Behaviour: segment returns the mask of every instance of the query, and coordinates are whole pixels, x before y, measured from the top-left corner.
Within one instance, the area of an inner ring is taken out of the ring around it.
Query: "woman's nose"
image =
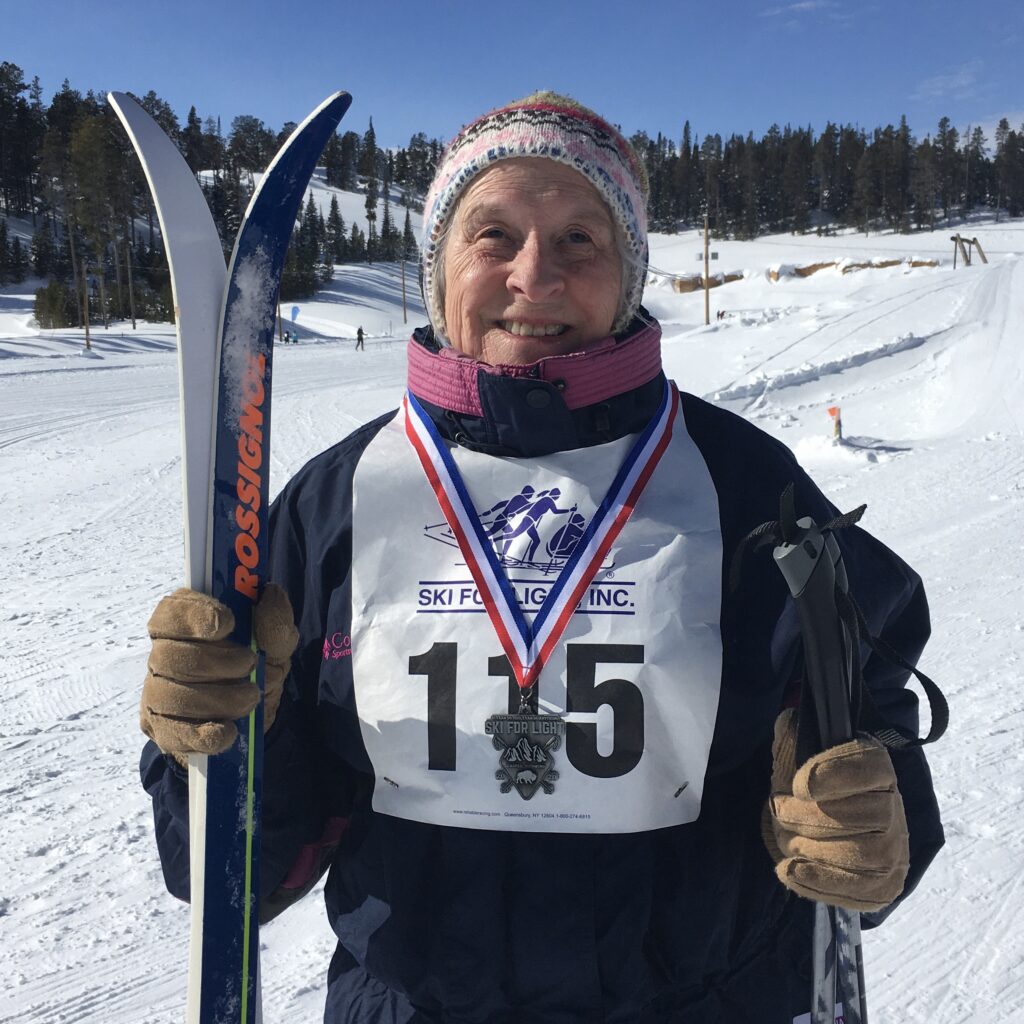
[[[524,241],[513,258],[508,280],[509,288],[520,294],[530,302],[541,303],[556,297],[564,287],[564,275],[554,255],[536,236],[530,235]]]

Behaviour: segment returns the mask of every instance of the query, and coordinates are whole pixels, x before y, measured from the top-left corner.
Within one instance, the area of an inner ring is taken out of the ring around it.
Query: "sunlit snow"
[[[905,557],[926,579],[935,628],[921,666],[943,686],[952,705],[949,734],[930,754],[949,841],[917,893],[881,928],[865,935],[868,998],[874,1024],[997,1024],[1024,1015],[1024,950],[1016,926],[1024,916],[1024,699],[1019,677],[1024,621],[1024,417],[1024,221],[958,228],[981,239],[990,262],[952,268],[951,228],[915,235],[772,236],[753,242],[716,241],[717,270],[745,275],[711,291],[711,325],[705,327],[703,293],[676,294],[670,276],[700,272],[698,233],[654,237],[645,304],[665,325],[664,363],[681,388],[718,401],[786,442],[841,510],[868,502],[864,525]],[[157,598],[178,583],[183,569],[174,329],[168,325],[92,327],[93,358],[82,358],[82,331],[38,331],[31,323],[33,285],[0,288],[0,479],[2,486],[0,637],[0,813],[5,835],[0,847],[0,1024],[179,1024],[183,1017],[188,910],[165,893],[154,844],[149,803],[138,782],[137,705],[148,646],[145,623]],[[405,334],[423,320],[414,267],[407,267],[408,325],[403,319],[400,266],[337,267],[333,280],[314,300],[284,304],[285,326],[301,339],[275,352],[273,491],[313,455],[398,401],[403,385]],[[319,1022],[333,938],[315,894],[264,931],[263,978],[267,1021]],[[940,260],[938,268],[898,266],[769,278],[769,268],[835,261],[861,262],[914,256]],[[839,405],[846,441],[833,445],[828,407]],[[350,196],[342,212],[351,225],[362,196]],[[353,350],[359,326],[367,333],[364,353]]]

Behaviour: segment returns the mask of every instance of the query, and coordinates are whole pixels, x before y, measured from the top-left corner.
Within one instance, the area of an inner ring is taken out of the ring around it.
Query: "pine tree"
[[[321,283],[328,283],[333,277],[333,270],[334,260],[328,242],[326,222],[321,210],[317,208],[316,215],[318,273]]]
[[[914,154],[913,168],[911,180],[911,192],[913,201],[915,225],[920,229],[927,225],[930,230],[934,230],[935,210],[938,197],[938,179],[936,168],[935,154],[930,137],[926,137],[917,147]]]
[[[998,123],[995,134],[996,154],[994,160],[994,174],[997,194],[996,201],[996,215],[998,223],[1000,210],[1007,192],[1007,185],[1009,177],[1006,156],[1006,146],[1010,131],[1008,119],[1004,117]]]
[[[57,263],[56,256],[56,249],[52,231],[49,225],[44,223],[34,233],[31,245],[31,263],[34,274],[40,277],[45,277],[56,270]]]
[[[281,130],[277,133],[275,141],[275,151],[280,149],[291,136],[298,127],[297,122],[289,120],[283,124]]]
[[[857,223],[854,201],[857,168],[866,146],[866,140],[863,133],[845,124],[839,131],[836,160],[828,209],[842,225],[849,226]]]
[[[299,298],[305,298],[301,287],[295,233],[293,232],[292,238],[287,250],[282,271],[279,293],[279,302],[284,302]]]
[[[72,137],[70,151],[70,171],[74,189],[71,209],[75,222],[81,226],[88,244],[85,255],[98,286],[99,313],[107,325],[113,308],[107,294],[109,262],[111,258],[111,246],[115,239],[117,224],[123,221],[122,212],[115,207],[115,202],[122,200],[120,168],[124,166],[121,155],[113,143],[116,137],[107,121],[105,116],[88,117],[79,123]]]
[[[853,206],[858,227],[867,234],[879,212],[881,204],[881,192],[879,183],[878,150],[873,142],[863,152],[857,166],[855,180]]]
[[[412,225],[410,211],[406,208],[403,231],[402,246],[402,259],[409,261],[418,261],[419,257],[419,251]]]
[[[286,257],[280,292],[282,301],[308,297],[315,292],[317,284],[323,277],[318,258],[317,235],[318,229],[316,209],[311,192],[305,208],[300,214],[293,231]]]
[[[74,326],[78,320],[77,303],[73,294],[61,281],[53,280],[35,292],[34,315],[36,321],[41,329],[56,329]]]
[[[737,233],[740,238],[750,239],[755,238],[760,230],[758,184],[761,180],[760,155],[751,131],[745,140],[744,157],[741,166],[742,213]]]
[[[252,188],[254,174],[263,171],[277,150],[275,134],[269,130],[261,120],[251,115],[239,115],[233,119],[227,145],[227,157],[229,162],[237,172],[247,174]]]
[[[958,150],[959,135],[956,128],[952,127],[949,117],[943,117],[939,123],[935,143],[937,169],[939,184],[940,199],[945,219],[949,221],[950,213],[958,194],[957,190],[959,157]]]
[[[353,223],[351,229],[350,237],[348,247],[349,261],[354,263],[366,261],[367,257],[366,248],[366,240],[364,234],[359,228],[357,224]]]
[[[965,172],[964,195],[965,216],[972,209],[984,204],[988,199],[987,163],[986,159],[987,151],[986,138],[980,125],[968,130],[964,151]]]
[[[366,238],[366,260],[371,263],[378,258],[378,240],[375,226],[377,217],[376,209],[379,196],[378,182],[375,176],[371,175],[366,180],[366,189],[365,208],[368,227]]]
[[[700,159],[704,171],[703,205],[713,227],[717,230],[720,219],[720,184],[719,175],[722,159],[722,144],[720,135],[706,135],[701,146]]]
[[[371,117],[369,121],[369,128],[363,137],[358,167],[359,174],[365,177],[378,178],[378,153],[374,125]]]
[[[16,193],[18,173],[16,169],[17,153],[17,124],[20,109],[27,104],[20,94],[27,89],[22,69],[13,63],[5,61],[0,64],[0,195],[5,210],[10,212],[15,205],[14,198]]]
[[[312,294],[323,275],[321,254],[323,235],[321,229],[322,219],[314,201],[312,189],[310,190],[300,224],[298,250],[300,280],[304,297]]]
[[[14,283],[20,283],[25,280],[28,270],[28,258],[20,238],[15,237],[11,244],[8,275],[10,280]]]
[[[812,175],[817,188],[817,207],[820,213],[833,213],[831,204],[833,190],[838,167],[838,150],[839,130],[830,120],[813,146]]]
[[[189,110],[186,121],[186,125],[182,133],[181,143],[183,155],[191,170],[198,175],[199,171],[204,169],[205,148],[202,125],[194,105]]]
[[[1009,215],[1015,217],[1024,214],[1024,124],[1019,131],[1009,131],[1006,136],[1003,151],[1003,165],[1005,172],[1006,204]]]
[[[345,223],[341,215],[336,195],[332,195],[326,225],[326,245],[334,263],[343,263],[346,259],[347,244]]]
[[[203,135],[203,147],[202,164],[205,168],[220,172],[224,170],[226,149],[221,131],[219,118],[208,117],[204,122]]]
[[[338,187],[346,191],[355,191],[357,186],[357,169],[360,157],[361,140],[356,132],[346,131],[342,136]]]
[[[408,169],[406,183],[415,192],[423,194],[428,190],[434,169],[431,160],[430,146],[424,133],[418,132],[411,137],[406,152]]]
[[[397,230],[394,225],[391,217],[389,195],[386,189],[384,195],[384,206],[379,244],[380,259],[385,262],[394,262],[399,257],[399,239]]]
[[[10,247],[9,245],[7,221],[5,217],[0,223],[0,284],[4,284],[8,282],[11,268]]]
[[[813,150],[811,129],[799,129],[788,133],[784,140],[784,162],[782,175],[783,215],[789,222],[790,230],[803,234],[810,225],[810,211],[815,197],[812,185]]]
[[[51,276],[61,281],[68,282],[74,279],[74,271],[70,251],[70,239],[68,231],[61,231],[57,240],[54,253],[53,263],[50,270]]]
[[[328,186],[338,188],[342,187],[342,147],[340,137],[336,133],[331,135],[325,146],[321,159],[325,173],[325,182]]]
[[[905,233],[910,231],[910,211],[912,203],[911,182],[913,155],[913,139],[905,116],[901,116],[899,128],[892,134],[886,169],[886,199],[890,223],[895,231]]]
[[[319,250],[321,242],[319,212],[313,196],[313,190],[310,188],[302,217],[303,224],[306,230],[310,246],[314,251]]]
[[[746,161],[746,141],[741,137],[734,134],[724,144],[718,178],[720,216],[716,223],[715,230],[718,237],[726,237],[735,236],[742,233],[744,188],[742,182],[743,166]]]

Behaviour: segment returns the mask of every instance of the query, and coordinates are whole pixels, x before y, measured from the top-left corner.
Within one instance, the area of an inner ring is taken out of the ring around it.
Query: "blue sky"
[[[226,131],[235,114],[254,114],[273,128],[302,117],[330,92],[343,87],[355,97],[343,126],[362,132],[372,115],[380,143],[403,146],[415,130],[445,139],[482,111],[541,87],[569,92],[630,132],[640,129],[678,139],[687,118],[698,138],[711,131],[761,134],[773,123],[823,127],[828,119],[869,128],[894,123],[904,114],[916,136],[924,137],[945,114],[959,127],[981,123],[989,134],[1002,115],[1017,129],[1024,120],[1024,6],[1021,0],[852,2],[848,0],[735,1],[725,4],[679,0],[589,0],[585,2],[518,0],[513,4],[490,4],[483,0],[422,0],[418,2],[254,0],[243,4],[209,0],[0,0],[0,60],[12,61],[40,79],[47,102],[66,76],[79,90],[155,90],[183,118],[193,103],[202,117],[220,115]]]

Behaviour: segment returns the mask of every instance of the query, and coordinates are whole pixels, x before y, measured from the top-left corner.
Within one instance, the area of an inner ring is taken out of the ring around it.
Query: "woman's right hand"
[[[229,748],[238,734],[234,721],[247,715],[260,701],[259,689],[249,678],[257,660],[252,648],[226,640],[234,628],[234,614],[222,603],[198,591],[182,588],[160,600],[148,624],[152,645],[140,708],[140,728],[166,753],[185,765],[189,753],[217,754]],[[253,613],[257,644],[266,654],[264,678],[265,700],[264,731],[272,724],[298,637],[288,596],[279,586],[267,585]]]

